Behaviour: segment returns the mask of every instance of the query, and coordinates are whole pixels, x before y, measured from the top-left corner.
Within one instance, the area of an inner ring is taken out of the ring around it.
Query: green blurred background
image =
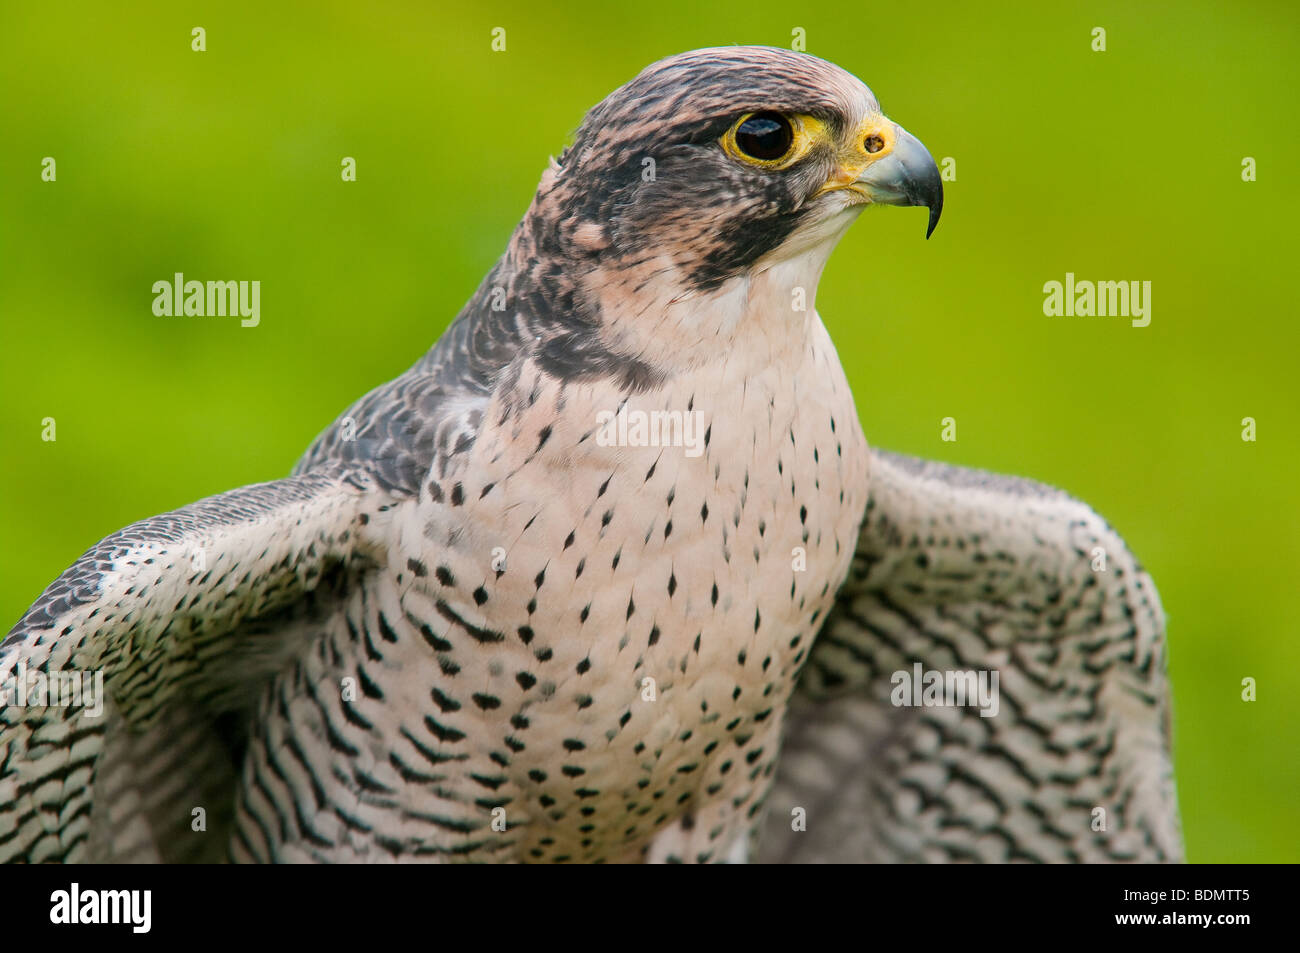
[[[793,28],[806,30],[807,48],[864,78],[890,114],[956,167],[941,228],[925,243],[923,210],[869,210],[831,259],[817,302],[849,372],[868,439],[879,446],[1054,482],[1095,505],[1125,536],[1156,578],[1169,618],[1179,793],[1191,861],[1300,860],[1300,644],[1296,615],[1300,553],[1296,252],[1300,10],[1292,3],[1017,5],[925,4],[796,5],[786,2],[532,5],[320,3],[194,4],[172,2],[16,4],[0,6],[0,446],[0,616],[7,626],[89,544],[130,522],[235,486],[283,476],[316,433],[356,396],[405,369],[435,340],[501,251],[546,165],[595,102],[653,60],[691,48],[739,43],[790,46]],[[244,330],[235,318],[155,318],[150,285],[178,271],[199,279],[260,279],[261,326]],[[1152,325],[1138,330],[1122,318],[1045,318],[1042,285],[1070,270],[1079,278],[1152,281]],[[940,442],[940,418],[957,418],[958,442]],[[358,182],[341,182],[341,157],[357,158]],[[1242,157],[1258,159],[1258,182],[1241,181]],[[207,29],[207,52],[190,51],[192,27]],[[57,182],[40,181],[43,156],[56,157]],[[1240,700],[1242,677],[1258,680],[1258,701]],[[1241,419],[1257,419],[1258,442],[1242,442]],[[490,51],[491,28],[506,28],[506,52]],[[1092,52],[1091,30],[1107,29],[1107,52]],[[57,419],[57,441],[41,441],[42,418]]]

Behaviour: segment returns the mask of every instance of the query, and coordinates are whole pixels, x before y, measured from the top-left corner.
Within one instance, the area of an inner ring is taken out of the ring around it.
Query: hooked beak
[[[938,167],[930,154],[921,142],[899,126],[895,126],[897,133],[894,147],[890,154],[868,166],[853,184],[864,190],[873,203],[902,206],[924,206],[930,210],[926,239],[930,237],[938,223],[943,205],[943,189]]]

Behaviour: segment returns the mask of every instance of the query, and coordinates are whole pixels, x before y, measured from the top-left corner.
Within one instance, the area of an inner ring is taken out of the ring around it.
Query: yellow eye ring
[[[721,145],[728,156],[749,166],[769,170],[779,170],[790,166],[807,154],[814,141],[812,133],[819,123],[810,117],[765,111],[743,114],[721,139]]]

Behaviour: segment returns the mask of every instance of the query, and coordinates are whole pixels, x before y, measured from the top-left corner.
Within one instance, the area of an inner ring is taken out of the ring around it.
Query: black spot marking
[[[438,688],[432,688],[431,694],[434,701],[444,713],[455,711],[461,709],[461,704],[457,701],[448,696]]]

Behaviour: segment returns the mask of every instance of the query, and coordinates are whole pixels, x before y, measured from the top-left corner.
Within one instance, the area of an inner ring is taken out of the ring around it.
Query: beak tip
[[[911,204],[927,207],[929,213],[926,235],[928,241],[939,223],[944,203],[944,193],[941,173],[932,156],[922,143],[913,136],[904,132],[905,139],[900,138],[901,151],[908,178],[907,191]]]
[[[934,232],[938,224],[941,215],[942,207],[942,193],[940,193],[940,200],[936,203],[929,205],[928,208],[929,215],[927,229],[925,237],[928,240]]]

